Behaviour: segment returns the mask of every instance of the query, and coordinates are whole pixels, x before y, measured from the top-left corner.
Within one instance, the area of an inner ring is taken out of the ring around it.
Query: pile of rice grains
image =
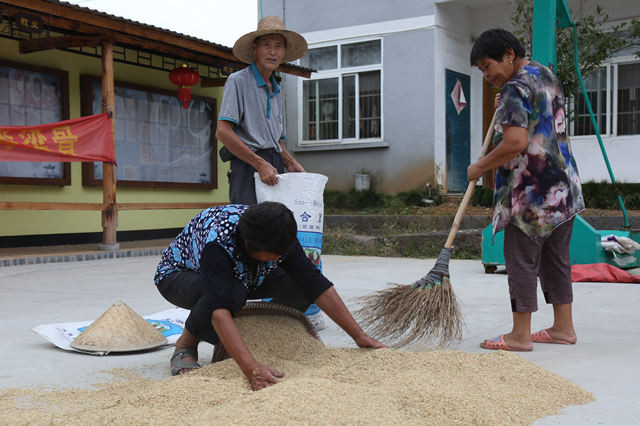
[[[273,366],[286,373],[280,383],[256,392],[251,391],[247,381],[233,360],[229,359],[210,365],[186,375],[157,381],[143,378],[126,370],[111,370],[117,381],[97,385],[92,389],[57,390],[13,389],[0,391],[0,423],[5,424],[251,424],[478,424],[530,424],[539,418],[558,413],[563,407],[591,402],[594,396],[566,379],[538,367],[515,354],[501,351],[479,354],[456,351],[435,351],[419,352],[346,348],[327,348],[309,334],[300,321],[282,316],[250,316],[237,319],[246,341],[259,362]]]

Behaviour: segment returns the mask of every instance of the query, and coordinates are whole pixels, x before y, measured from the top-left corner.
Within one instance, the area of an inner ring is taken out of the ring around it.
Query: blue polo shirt
[[[260,149],[275,149],[277,153],[282,151],[278,141],[286,138],[284,97],[273,75],[269,78],[274,90],[271,94],[254,61],[250,66],[240,71],[233,73],[228,77],[224,87],[224,93],[219,115],[219,120],[225,120],[234,123],[234,133],[253,151]]]

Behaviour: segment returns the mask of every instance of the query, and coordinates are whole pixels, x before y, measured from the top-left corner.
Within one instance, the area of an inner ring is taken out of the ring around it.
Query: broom
[[[453,251],[453,242],[465,211],[473,193],[477,179],[470,181],[456,214],[448,237],[433,268],[424,276],[410,285],[398,284],[360,298],[361,306],[354,314],[364,328],[368,330],[372,336],[389,341],[391,345],[397,347],[413,343],[423,339],[435,342],[441,347],[462,340],[462,315],[451,284],[448,265]],[[480,156],[484,156],[492,139],[495,119],[495,113],[483,142]]]

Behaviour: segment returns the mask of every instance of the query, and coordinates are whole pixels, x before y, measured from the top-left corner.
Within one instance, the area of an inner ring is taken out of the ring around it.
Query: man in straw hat
[[[251,205],[257,203],[254,174],[257,171],[261,181],[269,185],[277,184],[277,174],[283,174],[286,168],[288,172],[305,172],[304,168],[289,154],[283,143],[286,136],[284,99],[283,94],[273,74],[281,63],[293,61],[304,56],[307,51],[307,42],[300,34],[286,29],[282,20],[275,16],[267,16],[260,20],[257,30],[241,36],[234,45],[233,52],[236,57],[250,65],[244,69],[230,75],[225,85],[223,99],[220,110],[216,136],[224,145],[221,151],[221,157],[225,162],[230,158],[231,164],[229,178],[229,198],[232,203]],[[317,330],[326,328],[326,323],[320,312],[308,316]],[[268,279],[272,280],[285,281],[289,279],[282,270],[276,269]]]
[[[230,75],[225,83],[223,100],[220,109],[216,136],[224,145],[221,154],[224,161],[230,158],[231,168],[229,179],[229,195],[231,203],[256,204],[254,172],[258,172],[261,181],[269,185],[277,184],[277,174],[284,173],[285,166],[289,172],[305,172],[304,168],[291,156],[282,142],[286,138],[284,97],[273,73],[283,63],[292,61],[304,56],[307,51],[307,42],[300,34],[286,29],[282,20],[275,16],[267,16],[258,23],[257,30],[241,36],[234,45],[233,52],[236,57],[250,65],[244,69]]]
[[[351,336],[359,347],[382,348],[383,344],[367,335],[353,318],[332,284],[313,264],[306,256],[297,238],[297,225],[291,211],[280,202],[264,202],[253,206],[231,205],[208,208],[194,217],[164,252],[154,278],[159,292],[171,303],[191,311],[185,323],[184,331],[177,341],[171,364],[172,375],[183,374],[198,368],[198,344],[202,340],[215,345],[221,343],[246,376],[255,391],[278,382],[283,373],[270,366],[262,364],[254,358],[243,339],[234,317],[250,299],[273,298],[273,302],[288,306],[303,312],[313,301],[337,324]],[[287,282],[276,282],[264,278],[276,267],[284,269],[293,279]]]

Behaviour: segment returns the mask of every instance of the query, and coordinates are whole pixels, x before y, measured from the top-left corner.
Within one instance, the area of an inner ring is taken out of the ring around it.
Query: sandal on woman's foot
[[[197,350],[189,348],[185,348],[176,351],[173,355],[170,362],[171,368],[171,372],[173,376],[179,375],[181,370],[185,369],[192,370],[202,368],[197,362],[184,362],[182,358],[188,357],[192,357],[197,360],[198,358]]]
[[[574,340],[573,342],[566,340],[558,339],[551,337],[546,328],[537,332],[532,333],[531,337],[534,343],[547,343],[560,344],[571,345],[576,343]]]
[[[530,351],[533,349],[527,349],[515,348],[507,344],[504,340],[504,334],[499,336],[491,339],[487,339],[483,341],[480,345],[482,348],[492,350],[517,351]]]

